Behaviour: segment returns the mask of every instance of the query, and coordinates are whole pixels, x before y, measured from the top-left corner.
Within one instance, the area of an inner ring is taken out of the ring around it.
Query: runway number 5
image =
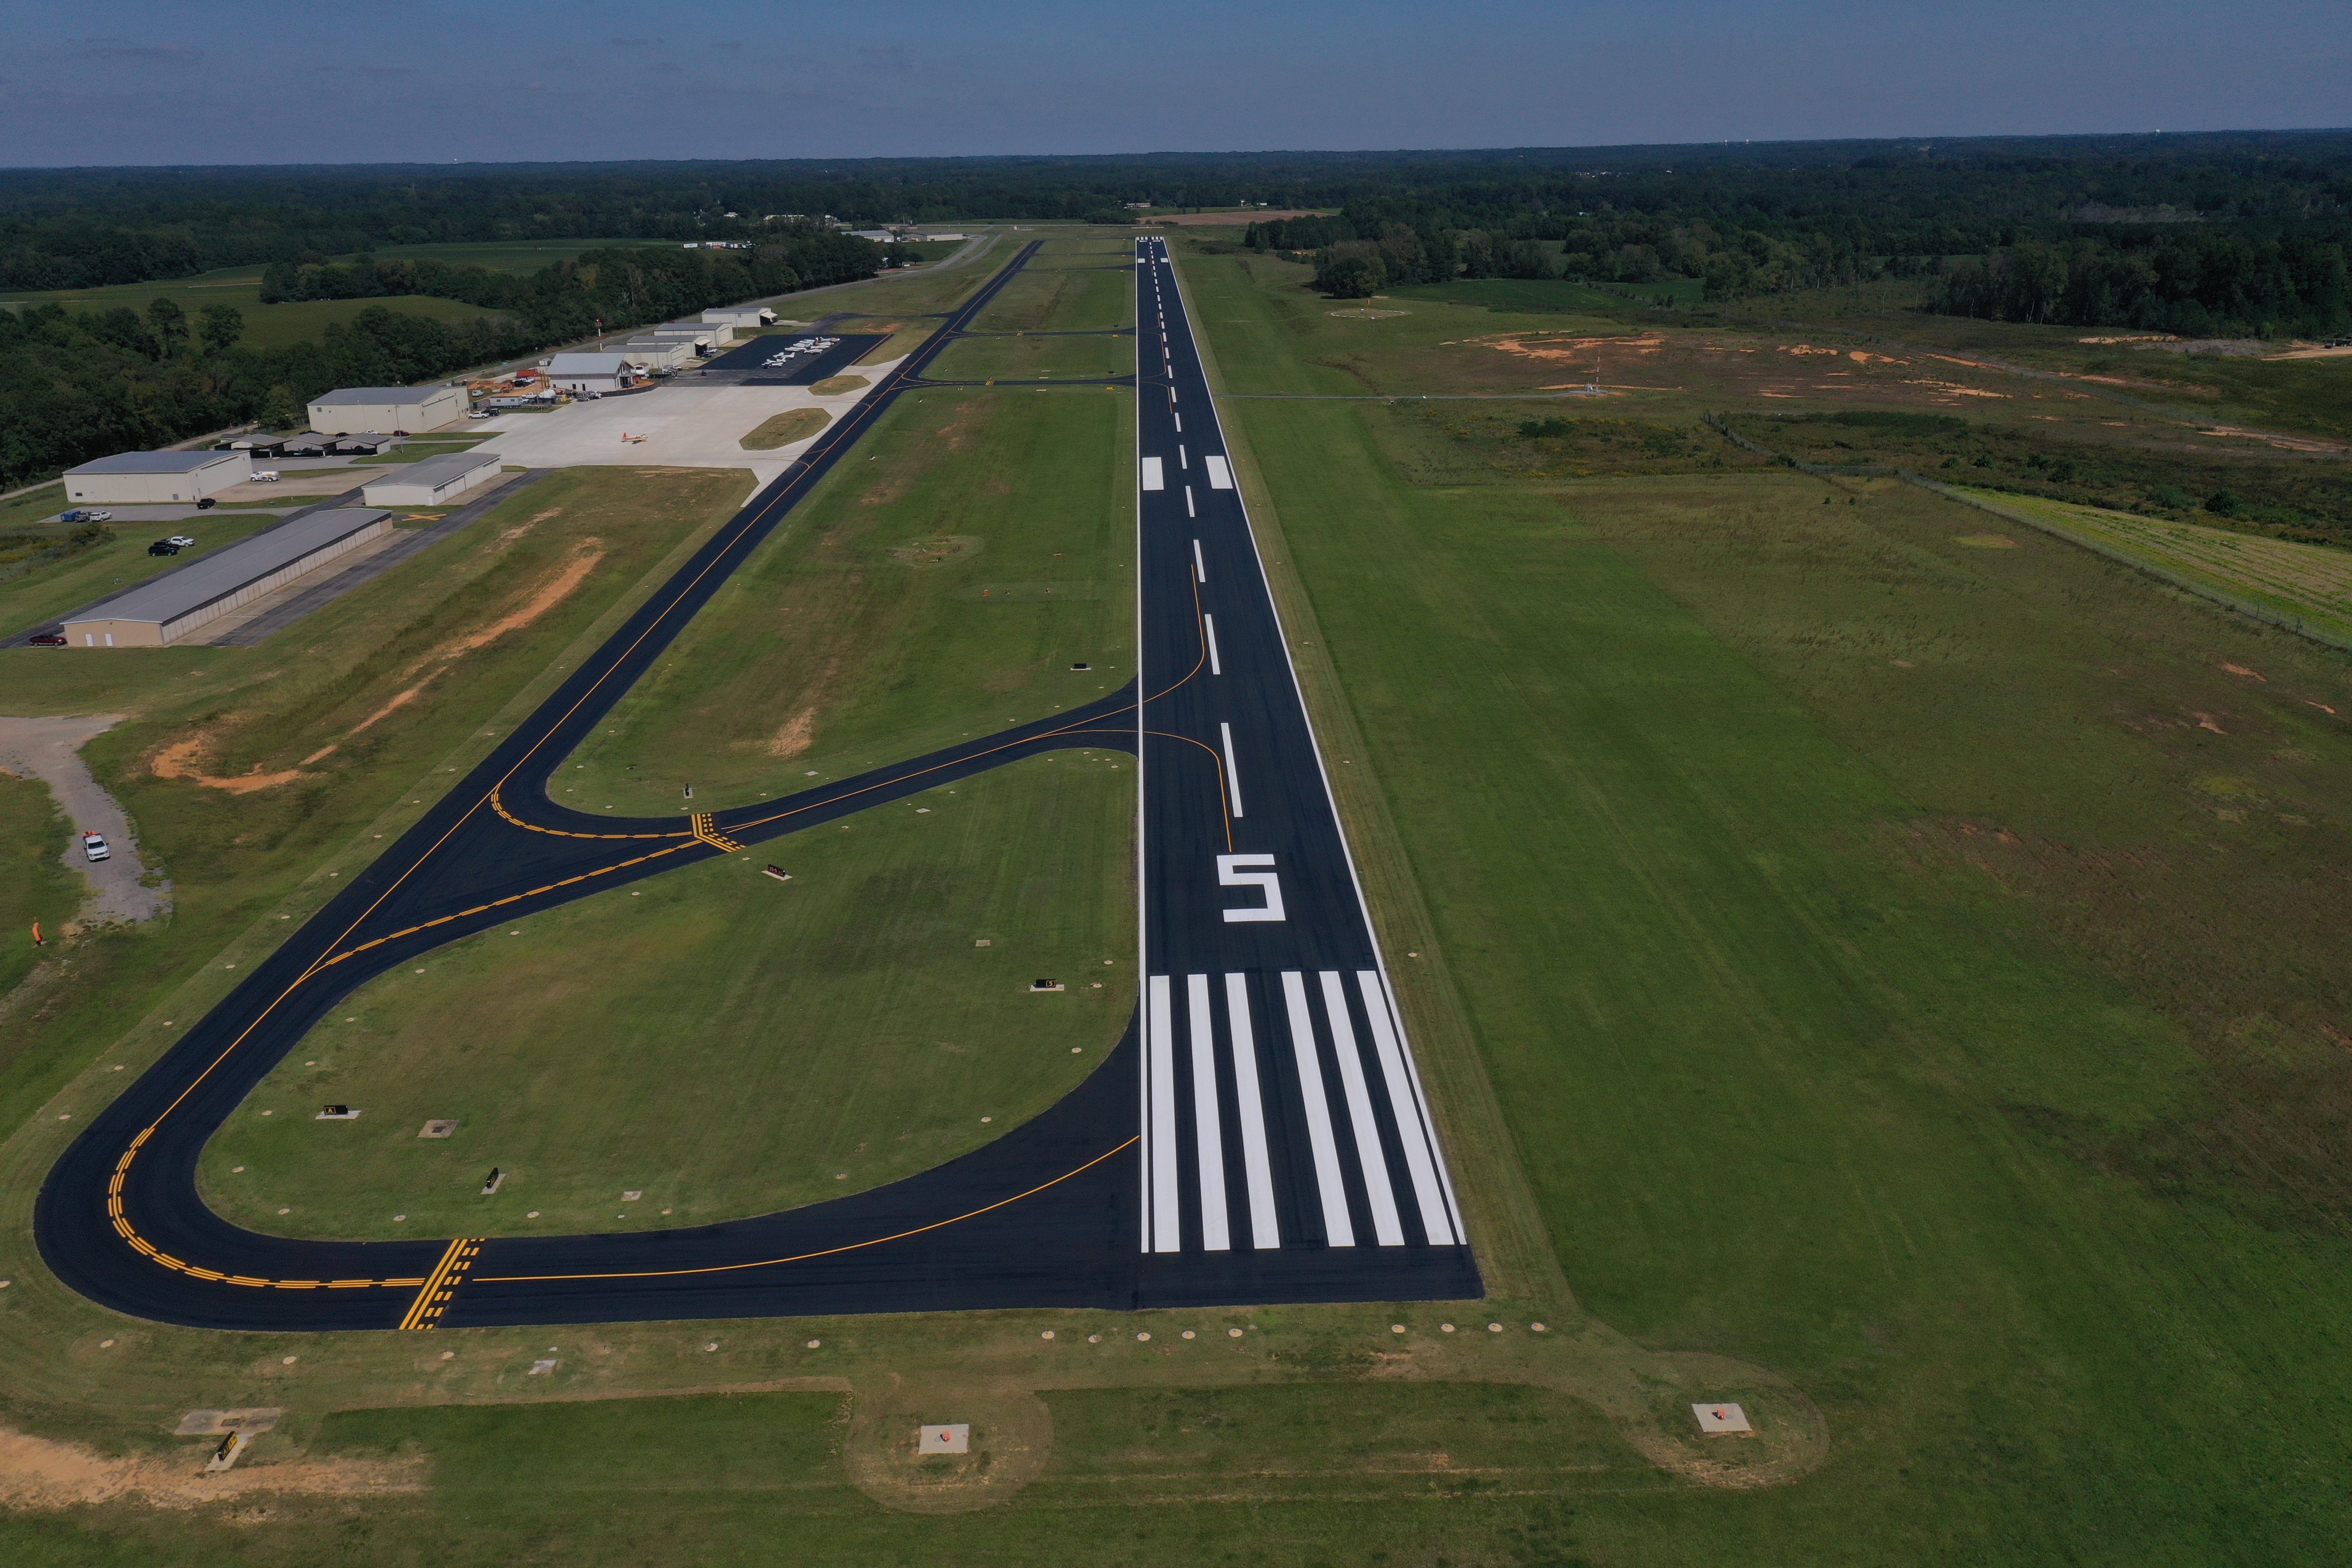
[[[1219,884],[1227,887],[1257,887],[1263,890],[1263,906],[1229,908],[1222,912],[1226,922],[1284,921],[1286,918],[1276,873],[1272,870],[1250,870],[1244,868],[1272,868],[1276,858],[1268,853],[1216,856]]]

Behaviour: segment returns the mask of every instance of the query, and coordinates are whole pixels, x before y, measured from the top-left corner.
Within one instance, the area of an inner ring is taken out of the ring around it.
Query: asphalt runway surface
[[[744,560],[1036,251],[1034,242],[706,545],[515,731],[87,1126],[50,1173],[36,1202],[35,1237],[49,1268],[81,1294],[133,1316],[203,1328],[320,1331],[1055,1306],[1108,1309],[1310,1300],[1453,1299],[1481,1295],[1236,491],[1139,490],[1141,664],[1138,683],[1076,710],[769,803],[687,819],[594,817],[551,802],[549,776]],[[861,1194],[714,1226],[605,1235],[341,1243],[267,1236],[226,1224],[196,1195],[196,1160],[215,1130],[337,1001],[373,976],[502,921],[822,824],[1024,757],[1071,747],[1133,749],[1140,754],[1146,995],[1138,1021],[1082,1086],[1038,1118],[945,1166]],[[1188,485],[1223,452],[1171,275],[1157,250],[1139,267],[1146,331],[1139,448]],[[1202,759],[1232,733],[1234,771]],[[1209,654],[1210,614],[1229,654]]]
[[[841,372],[873,349],[887,342],[887,334],[847,334],[792,333],[765,335],[702,363],[702,370],[745,374],[743,385],[806,385]],[[813,342],[822,336],[836,336],[833,345],[811,353],[793,353],[782,366],[769,363],[802,343]]]

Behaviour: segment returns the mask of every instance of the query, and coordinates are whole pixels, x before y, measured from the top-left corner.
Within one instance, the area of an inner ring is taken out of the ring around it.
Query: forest
[[[745,251],[686,250],[677,247],[593,250],[524,277],[404,262],[347,268],[289,265],[276,277],[281,298],[355,298],[360,286],[380,294],[438,293],[496,310],[455,325],[373,305],[347,325],[329,325],[320,342],[260,351],[240,342],[244,323],[234,307],[209,306],[192,320],[168,297],[145,310],[72,311],[52,302],[0,313],[0,488],[23,484],[103,455],[161,446],[251,419],[275,428],[293,426],[309,397],[341,385],[402,385],[583,337],[686,315],[710,307],[874,274],[883,250],[866,240],[812,231]]]

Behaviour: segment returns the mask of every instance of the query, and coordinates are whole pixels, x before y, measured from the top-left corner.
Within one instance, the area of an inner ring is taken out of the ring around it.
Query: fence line
[[[2028,511],[1963,492],[1951,486],[1895,466],[1859,464],[1840,468],[1808,463],[1769,449],[1731,429],[1717,414],[1704,416],[1708,425],[1740,448],[1821,478],[1891,476],[1947,499],[2044,533],[2242,616],[2341,651],[2352,652],[2352,640],[2297,617],[2246,600],[2220,588],[2171,571],[2097,539]]]

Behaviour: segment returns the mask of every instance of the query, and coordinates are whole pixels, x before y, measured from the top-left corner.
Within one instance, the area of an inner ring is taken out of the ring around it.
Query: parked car
[[[251,473],[248,477],[251,481],[257,482],[274,483],[279,481],[279,472],[273,470],[263,470]]]
[[[178,547],[193,547],[198,542],[193,536],[177,535],[169,537],[166,542]]]
[[[94,832],[86,832],[81,835],[82,846],[88,860],[93,862],[105,860],[110,858],[110,849],[103,837]]]
[[[469,411],[467,417],[477,420],[492,418],[496,416],[492,411],[482,409],[475,409]]]
[[[170,556],[178,554],[182,547],[167,539],[153,542],[148,548],[147,553],[152,556]]]
[[[198,510],[211,510],[217,505],[215,498],[207,496],[200,498],[194,503]]]
[[[74,509],[61,513],[58,521],[68,523],[102,522],[112,521],[110,511],[86,509]]]
[[[68,638],[60,633],[37,633],[30,636],[26,638],[28,646],[58,647],[68,646]]]

